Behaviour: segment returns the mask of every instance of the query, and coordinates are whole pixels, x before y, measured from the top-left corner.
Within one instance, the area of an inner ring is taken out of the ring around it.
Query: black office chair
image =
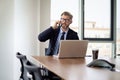
[[[45,70],[42,68],[37,66],[31,62],[30,61],[26,61],[24,65],[26,70],[28,71],[28,73],[32,74],[32,80],[50,80],[48,76],[41,75],[43,74],[41,73]]]
[[[23,80],[31,80],[31,77],[28,77],[27,71],[25,67],[25,62],[28,61],[26,56],[18,52],[17,51],[16,56],[20,61],[21,65],[21,70],[20,68],[21,71],[20,80],[22,79]],[[40,71],[43,78],[47,78],[47,80],[60,80],[59,77],[55,76],[54,74],[54,77],[52,72],[51,72],[44,67],[42,66],[39,68],[42,68]],[[31,72],[30,75],[33,75]],[[50,74],[52,73],[52,75]]]
[[[29,80],[29,78],[27,76],[27,71],[25,69],[24,64],[27,60],[26,56],[18,52],[17,51],[16,56],[20,61],[21,65],[20,71],[21,70],[20,80],[22,79],[25,80]]]

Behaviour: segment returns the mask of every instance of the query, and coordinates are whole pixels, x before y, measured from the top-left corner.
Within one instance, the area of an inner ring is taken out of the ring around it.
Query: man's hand
[[[61,23],[59,20],[55,22],[52,27],[53,29],[57,29]]]

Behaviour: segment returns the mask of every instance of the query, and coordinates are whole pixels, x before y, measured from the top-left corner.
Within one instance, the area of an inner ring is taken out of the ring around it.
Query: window
[[[112,11],[113,13],[113,8],[110,6],[114,5],[110,3],[112,3],[111,1],[113,0],[84,0],[84,11],[83,15],[84,13],[83,26],[84,26],[83,29],[83,39],[99,41],[97,40],[104,40],[102,41],[108,40],[106,41],[110,40],[113,40],[113,23],[112,19],[113,21],[112,17],[113,15]]]
[[[109,57],[112,57],[111,53],[112,55],[112,44],[110,43],[101,43],[103,42],[99,43],[95,42],[93,43],[89,43],[87,53],[87,55],[91,55],[92,51],[92,49],[99,49],[99,57],[104,57],[102,56],[107,57],[105,56]]]
[[[99,56],[106,56],[111,57],[113,53],[114,47],[118,46],[117,49],[118,54],[120,52],[120,48],[119,41],[117,44],[119,45],[113,45],[115,41],[113,41],[113,35],[115,27],[113,22],[114,15],[113,6],[115,6],[114,4],[114,0],[51,0],[51,25],[55,20],[59,20],[61,12],[66,11],[68,11],[72,13],[73,15],[73,22],[70,26],[70,28],[74,29],[77,33],[78,32],[80,40],[81,39],[85,39],[90,40],[88,47],[87,54],[87,55],[91,55],[93,47],[94,48],[98,48],[99,50]],[[119,36],[118,35],[120,31],[119,30],[120,26],[119,24],[116,25],[119,26],[117,29],[117,42],[119,38]],[[119,12],[120,11],[118,11],[117,15],[118,17]],[[120,3],[120,1],[118,0],[118,3]],[[118,20],[117,19],[117,24],[118,22]],[[84,6],[84,10],[83,8]],[[114,25],[114,29],[113,27]],[[118,7],[117,9],[118,10]]]
[[[120,22],[119,24],[120,20],[120,8],[119,10],[120,4],[120,0],[117,0],[117,26],[116,33],[117,31],[116,36],[117,34],[116,39],[117,37],[116,42],[117,51],[116,51],[118,56],[120,56],[120,36],[117,35],[120,35]]]

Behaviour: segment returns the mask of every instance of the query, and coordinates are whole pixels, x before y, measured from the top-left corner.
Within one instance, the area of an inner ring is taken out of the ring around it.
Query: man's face
[[[70,17],[66,15],[62,15],[60,20],[61,22],[62,28],[67,29],[72,22],[72,18],[71,20]]]

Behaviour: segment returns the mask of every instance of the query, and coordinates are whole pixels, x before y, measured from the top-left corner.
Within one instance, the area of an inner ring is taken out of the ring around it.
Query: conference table
[[[41,66],[43,66],[54,73],[60,77],[64,80],[120,80],[120,72],[118,71],[110,71],[110,70],[105,68],[89,67],[86,65],[88,64],[92,61],[92,57],[79,58],[63,59],[58,59],[57,57],[51,56],[33,56],[29,57],[29,60],[33,62],[35,64],[39,66],[43,65]],[[119,70],[120,70],[120,59],[106,58],[105,59],[107,60],[111,62],[111,63],[115,63],[116,65],[116,67],[115,68]]]

